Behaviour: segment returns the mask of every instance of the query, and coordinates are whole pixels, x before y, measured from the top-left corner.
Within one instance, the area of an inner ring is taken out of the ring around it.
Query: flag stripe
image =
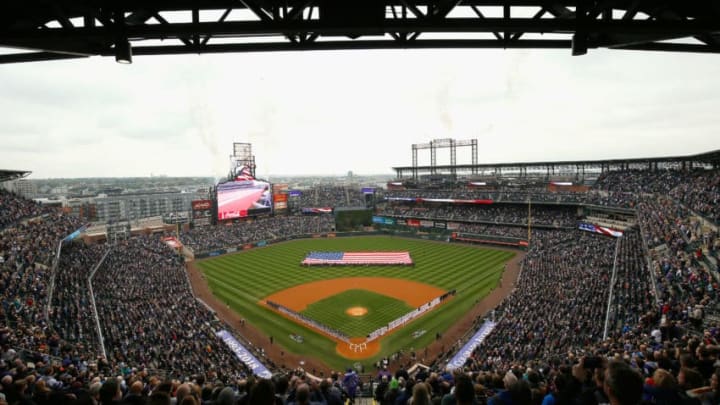
[[[369,264],[399,264],[408,265],[413,263],[411,258],[409,252],[310,252],[302,262],[302,264],[309,265],[335,264],[340,265]]]

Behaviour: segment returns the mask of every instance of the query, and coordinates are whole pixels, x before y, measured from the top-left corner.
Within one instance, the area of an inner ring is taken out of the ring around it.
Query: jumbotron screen
[[[272,205],[272,196],[271,187],[268,182],[257,180],[235,180],[217,185],[218,220],[224,220],[245,217],[270,212]]]

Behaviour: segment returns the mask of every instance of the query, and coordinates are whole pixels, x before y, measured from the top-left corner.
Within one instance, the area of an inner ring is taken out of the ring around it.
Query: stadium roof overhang
[[[449,174],[454,175],[459,173],[478,174],[489,172],[500,173],[505,170],[518,173],[539,172],[556,173],[568,172],[583,173],[593,171],[598,172],[615,168],[619,169],[628,168],[640,168],[653,169],[667,167],[691,168],[695,166],[710,166],[716,168],[720,167],[720,149],[708,152],[683,156],[618,159],[570,161],[526,162],[504,163],[494,163],[473,165],[465,164],[456,165],[414,166],[392,167],[399,179],[410,176],[415,178],[419,175],[426,174]]]
[[[0,183],[1,183],[18,179],[25,177],[32,173],[31,171],[6,170],[0,169]]]
[[[603,0],[587,1],[547,0],[441,0],[432,2],[412,0],[366,0],[353,2],[332,0],[206,0],[110,1],[98,2],[87,0],[27,0],[0,3],[0,47],[14,48],[20,51],[0,54],[0,63],[8,63],[102,56],[115,56],[117,60],[134,55],[155,55],[239,52],[352,49],[464,48],[548,48],[571,49],[573,54],[583,54],[595,48],[684,52],[720,52],[720,7],[716,1],[696,0],[673,1]]]

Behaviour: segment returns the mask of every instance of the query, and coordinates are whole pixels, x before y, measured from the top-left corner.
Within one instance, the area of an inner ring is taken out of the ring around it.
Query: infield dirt
[[[259,304],[264,306],[266,301],[272,301],[300,313],[309,305],[313,303],[349,290],[367,290],[403,301],[411,307],[416,308],[444,294],[445,290],[424,283],[403,279],[380,277],[345,277],[311,282],[288,288],[272,294],[262,299]],[[371,342],[364,346],[362,350],[354,350],[346,343],[319,329],[314,329],[319,333],[323,333],[329,338],[336,342],[336,351],[345,358],[354,359],[364,359],[376,355],[380,349],[380,345],[378,341]],[[354,337],[353,342],[361,343],[366,340],[362,337]],[[285,316],[289,320],[296,322],[293,318]]]

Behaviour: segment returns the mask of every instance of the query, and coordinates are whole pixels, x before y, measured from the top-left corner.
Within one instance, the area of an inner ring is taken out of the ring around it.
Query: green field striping
[[[223,302],[291,352],[305,356],[315,356],[336,369],[347,367],[350,362],[335,353],[335,344],[330,339],[281,316],[258,302],[270,294],[293,286],[324,279],[361,276],[401,278],[422,282],[445,290],[458,289],[458,294],[452,300],[382,339],[380,355],[361,361],[368,368],[381,357],[403,349],[423,347],[432,342],[437,332],[443,333],[476,303],[497,285],[505,265],[516,253],[488,248],[384,236],[372,237],[297,240],[208,259],[196,263],[203,272],[213,293]],[[416,265],[411,267],[368,266],[330,267],[304,267],[299,264],[310,250],[369,251],[409,251]],[[301,334],[305,339],[301,345],[289,338],[289,334]],[[427,330],[419,339],[413,339],[411,335],[415,330]]]
[[[411,311],[415,309],[400,300],[370,291],[365,290],[351,289],[318,301],[310,305],[300,313],[323,324],[338,330],[351,337],[362,337]],[[365,307],[369,311],[364,317],[354,317],[344,313],[348,308],[356,306]]]

